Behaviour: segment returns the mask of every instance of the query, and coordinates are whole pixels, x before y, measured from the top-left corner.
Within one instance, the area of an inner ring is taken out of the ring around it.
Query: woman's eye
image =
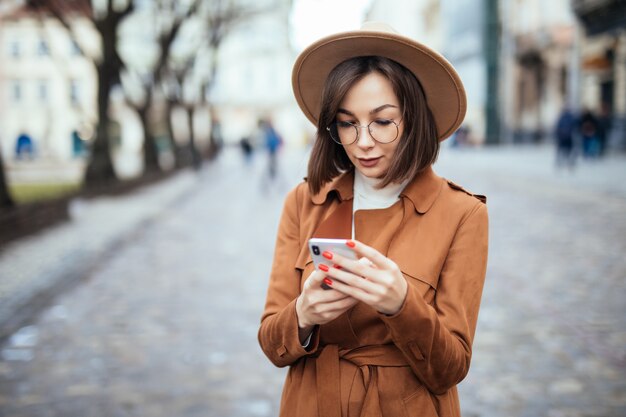
[[[354,126],[353,123],[345,121],[338,121],[336,124],[338,129],[339,127],[340,129],[344,128],[350,128]]]
[[[375,120],[375,124],[381,126],[387,126],[393,123],[393,121],[389,119],[377,119],[379,120]]]

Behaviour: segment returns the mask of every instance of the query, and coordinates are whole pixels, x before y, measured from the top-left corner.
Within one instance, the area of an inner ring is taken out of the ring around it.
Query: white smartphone
[[[333,261],[325,258],[322,254],[326,251],[332,252],[351,259],[357,260],[357,256],[355,252],[346,245],[347,239],[311,238],[308,243],[311,256],[316,268],[322,263],[332,267]]]
[[[317,270],[320,264],[325,264],[330,267],[334,264],[332,260],[325,258],[322,254],[326,251],[332,252],[351,259],[357,260],[358,258],[356,253],[346,245],[347,239],[311,238],[308,243],[311,256]],[[322,288],[327,289],[331,289],[326,284],[322,284]]]

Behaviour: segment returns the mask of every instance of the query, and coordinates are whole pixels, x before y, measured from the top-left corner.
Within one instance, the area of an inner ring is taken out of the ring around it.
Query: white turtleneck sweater
[[[352,226],[352,238],[355,238],[354,213],[358,210],[383,209],[392,206],[398,199],[400,194],[410,180],[406,180],[401,183],[392,183],[381,189],[377,189],[376,185],[380,183],[379,179],[366,177],[357,170],[355,170],[354,185],[353,215]]]

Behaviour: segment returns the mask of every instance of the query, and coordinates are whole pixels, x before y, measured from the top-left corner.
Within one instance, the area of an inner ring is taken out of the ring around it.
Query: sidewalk
[[[551,145],[503,145],[498,147],[478,148],[443,148],[435,169],[441,176],[458,176],[463,185],[470,188],[475,179],[489,174],[492,180],[499,184],[524,183],[530,184],[538,189],[553,189],[556,185],[564,193],[588,192],[595,196],[626,198],[626,181],[622,181],[626,174],[626,154],[614,154],[598,160],[586,160],[578,158],[575,168],[571,171],[563,167],[559,168],[555,167],[555,148]],[[469,162],[460,164],[456,161],[468,158]],[[467,171],[468,166],[472,167],[472,172]]]
[[[7,336],[49,303],[50,299],[86,275],[89,270],[115,249],[118,243],[126,238],[137,228],[173,205],[193,189],[199,180],[198,176],[190,171],[183,171],[157,184],[151,185],[133,194],[114,197],[104,197],[86,200],[76,199],[70,203],[70,221],[50,228],[7,245],[0,254],[0,340]]]
[[[186,170],[131,194],[117,196],[74,200],[70,205],[70,221],[8,244],[0,252],[0,342],[32,318],[56,296],[83,278],[119,246],[122,242],[151,221],[178,204],[200,186],[202,180],[220,181],[221,165],[240,166],[238,149],[228,147],[217,161],[205,163],[201,172]],[[287,156],[283,162],[290,182],[297,181],[303,177],[306,164],[301,149],[286,149]]]

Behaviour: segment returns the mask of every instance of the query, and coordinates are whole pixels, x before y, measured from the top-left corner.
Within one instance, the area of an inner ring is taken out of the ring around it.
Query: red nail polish
[[[329,259],[329,260],[333,258],[333,254],[332,253],[328,251],[324,251],[322,254],[325,258]]]
[[[350,240],[346,242],[346,245],[351,248],[354,248],[356,246],[355,242],[354,242]]]
[[[326,276],[323,280],[323,282],[327,285],[331,286],[333,285],[333,281],[327,277]]]
[[[339,265],[334,264],[333,267],[333,268],[337,269],[341,269],[341,266]]]
[[[324,264],[320,264],[319,267],[320,270],[326,272],[328,272],[329,268],[328,266]]]

